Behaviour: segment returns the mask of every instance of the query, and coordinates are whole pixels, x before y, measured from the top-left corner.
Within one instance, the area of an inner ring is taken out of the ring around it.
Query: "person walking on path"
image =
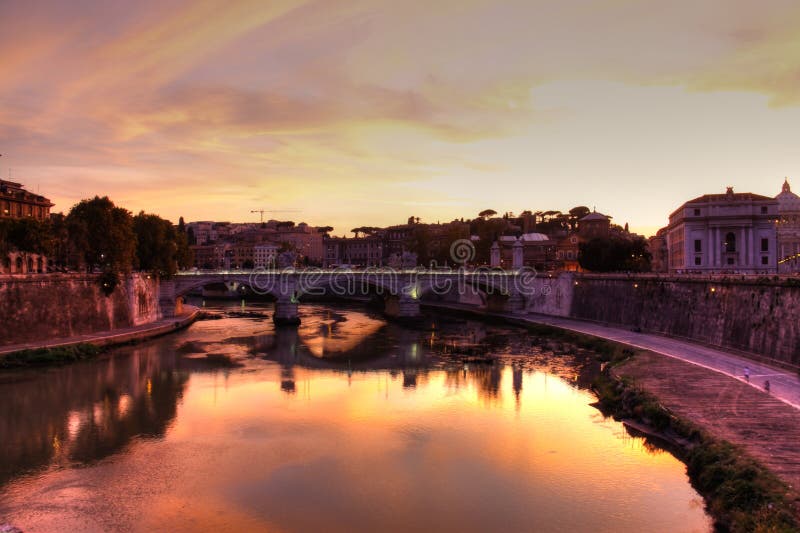
[[[748,366],[745,366],[744,369],[744,375],[745,379],[749,384],[750,378],[750,370]]]

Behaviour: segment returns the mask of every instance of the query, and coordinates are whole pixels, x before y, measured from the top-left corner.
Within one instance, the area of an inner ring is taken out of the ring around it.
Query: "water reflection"
[[[416,330],[389,324],[357,308],[304,306],[303,327],[276,330],[268,319],[230,317],[197,323],[182,333],[116,351],[109,359],[47,371],[5,374],[0,385],[1,464],[0,521],[9,520],[31,531],[76,530],[237,530],[270,529],[291,531],[524,530],[709,530],[709,522],[678,461],[625,431],[589,406],[593,397],[579,386],[592,370],[573,349],[523,335],[516,329],[438,317]]]
[[[179,370],[174,357],[163,357],[157,346],[138,348],[133,354],[116,356],[95,363],[74,365],[48,371],[43,377],[40,370],[2,375],[2,400],[0,407],[0,483],[4,483],[16,475],[48,465],[65,465],[94,461],[118,452],[135,437],[162,437],[176,414],[176,406],[188,380],[188,372]]]

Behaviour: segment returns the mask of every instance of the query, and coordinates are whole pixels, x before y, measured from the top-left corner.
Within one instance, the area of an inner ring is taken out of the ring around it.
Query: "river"
[[[183,331],[136,345],[117,348],[99,360],[57,368],[0,373],[0,519],[30,532],[77,531],[649,531],[712,531],[712,524],[680,461],[592,408],[593,396],[585,386],[589,354],[509,326],[431,315],[423,326],[411,328],[389,323],[358,305],[303,304],[300,328],[275,330],[270,320],[247,314],[272,311],[270,305],[219,305],[223,319],[199,321]],[[492,364],[462,356],[477,345],[497,360]]]

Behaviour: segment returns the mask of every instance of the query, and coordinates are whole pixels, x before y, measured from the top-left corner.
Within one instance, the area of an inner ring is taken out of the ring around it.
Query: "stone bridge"
[[[404,270],[382,269],[350,270],[342,269],[312,269],[204,271],[182,272],[167,280],[161,280],[159,299],[163,316],[173,316],[187,293],[194,289],[215,283],[246,285],[257,294],[274,296],[276,302],[273,318],[276,324],[283,325],[299,324],[298,305],[305,297],[319,295],[333,295],[344,296],[367,293],[382,297],[386,315],[407,320],[420,316],[420,300],[427,295],[453,298],[468,294],[477,295],[486,307],[495,311],[515,312],[525,307],[525,299],[536,277],[535,271],[524,269],[508,271],[498,269],[456,270],[430,270],[416,269]]]

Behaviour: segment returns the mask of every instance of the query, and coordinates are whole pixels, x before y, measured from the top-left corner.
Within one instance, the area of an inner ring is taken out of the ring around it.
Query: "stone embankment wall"
[[[719,347],[738,350],[791,367],[800,367],[800,285],[792,281],[763,278],[698,278],[642,276],[618,276],[582,274],[561,276],[541,282],[551,284],[550,291],[528,299],[528,308],[531,312],[589,320],[687,339]]]
[[[0,276],[0,346],[73,336],[118,329],[153,322],[159,319],[158,293],[158,281],[143,275],[133,275],[122,282],[110,296],[105,296],[101,290],[96,275],[76,274],[49,274],[25,276]]]

